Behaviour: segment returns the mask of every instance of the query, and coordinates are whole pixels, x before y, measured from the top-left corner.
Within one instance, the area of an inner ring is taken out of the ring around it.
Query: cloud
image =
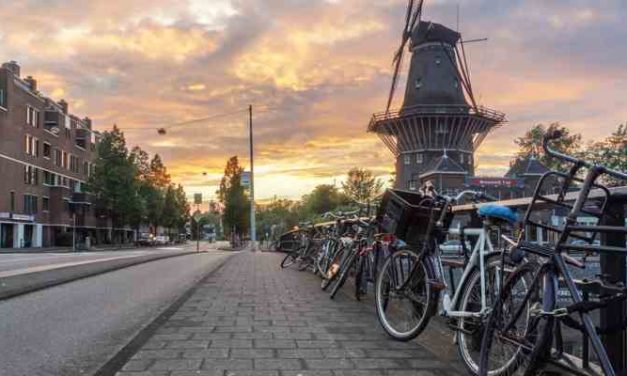
[[[406,0],[211,0],[91,0],[34,0],[7,2],[0,10],[0,56],[20,61],[24,73],[36,76],[42,91],[56,99],[65,98],[78,116],[91,116],[97,129],[106,129],[115,123],[124,130],[129,143],[163,156],[175,180],[184,184],[189,194],[201,190],[207,198],[214,193],[228,157],[238,154],[243,165],[248,165],[247,105],[253,103],[258,197],[298,197],[317,184],[339,182],[351,166],[367,167],[386,180],[393,167],[392,156],[376,136],[364,131],[372,113],[383,110],[390,82],[392,54],[399,44]],[[466,45],[476,95],[482,104],[505,112],[509,122],[486,139],[477,156],[481,173],[502,174],[515,150],[514,139],[535,123],[559,121],[590,139],[604,137],[627,118],[627,105],[624,93],[627,78],[623,73],[627,50],[621,47],[627,36],[623,23],[627,10],[622,0],[593,3],[581,0],[508,2],[492,0],[427,1],[424,18],[455,26],[457,3],[461,3],[460,28],[465,38],[489,37],[488,42]],[[166,136],[158,136],[156,128],[221,113],[232,113],[206,122],[169,128]]]

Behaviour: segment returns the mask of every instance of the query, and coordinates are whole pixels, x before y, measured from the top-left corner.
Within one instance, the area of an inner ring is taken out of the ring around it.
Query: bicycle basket
[[[420,193],[400,190],[388,189],[385,193],[382,200],[377,217],[378,222],[383,232],[394,234],[398,238],[410,245],[414,246],[423,244],[428,237],[434,235],[433,231],[429,234],[430,225],[432,221],[437,221],[441,214],[442,207],[434,201],[431,197],[425,196]],[[449,222],[453,217],[448,214],[445,219]]]

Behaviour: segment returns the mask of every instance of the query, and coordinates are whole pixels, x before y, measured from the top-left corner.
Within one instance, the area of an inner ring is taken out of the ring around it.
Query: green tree
[[[244,188],[241,184],[241,177],[243,170],[239,165],[237,156],[233,156],[228,161],[226,165],[224,175],[221,180],[219,189],[217,192],[219,201],[223,204],[224,208],[223,221],[225,234],[230,235],[232,231],[241,235],[247,232],[249,224],[249,217],[250,203]]]
[[[345,195],[351,200],[361,203],[368,203],[373,201],[381,192],[383,186],[383,182],[373,176],[371,171],[354,167],[348,171],[346,182],[342,182],[342,188]]]
[[[346,198],[338,190],[335,186],[324,184],[316,186],[310,194],[303,196],[302,200],[303,208],[307,217],[311,215],[318,215],[333,210],[346,202]]]
[[[569,168],[568,164],[551,157],[545,154],[542,145],[544,135],[549,131],[560,130],[563,136],[559,140],[554,140],[551,144],[553,148],[563,153],[575,155],[579,152],[581,145],[581,134],[572,134],[568,128],[561,126],[558,122],[550,124],[547,128],[541,124],[536,125],[526,132],[524,136],[518,138],[514,141],[518,145],[519,149],[515,157],[509,164],[512,166],[531,156],[535,156],[541,162],[546,166],[551,169],[564,171]]]
[[[603,165],[609,168],[621,171],[627,171],[627,124],[621,124],[609,137],[604,140],[590,143],[586,149],[582,152],[584,159]],[[610,177],[602,176],[603,183],[610,186],[618,186],[627,185],[626,181],[619,181]]]
[[[122,227],[141,217],[142,204],[138,196],[137,181],[137,169],[128,151],[123,133],[114,125],[113,130],[104,132],[97,147],[97,155],[94,174],[91,175],[88,184],[88,191],[94,196],[96,209],[111,218],[114,227]]]
[[[273,227],[275,235],[277,235],[284,232],[298,224],[299,220],[299,208],[297,204],[290,200],[274,198],[269,204],[257,207],[256,216],[257,233],[260,239],[264,239],[266,233],[271,234]]]

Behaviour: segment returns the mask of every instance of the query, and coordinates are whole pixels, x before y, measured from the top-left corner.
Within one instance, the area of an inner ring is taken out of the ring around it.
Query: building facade
[[[98,134],[92,130],[92,122],[88,117],[80,118],[71,114],[65,101],[55,102],[38,91],[37,82],[33,77],[21,77],[20,66],[14,62],[3,63],[0,72],[0,248],[15,248],[71,246],[74,238],[77,243],[95,243],[106,235],[109,223],[105,217],[98,216],[93,209],[89,197],[85,192],[85,185],[93,169]]]

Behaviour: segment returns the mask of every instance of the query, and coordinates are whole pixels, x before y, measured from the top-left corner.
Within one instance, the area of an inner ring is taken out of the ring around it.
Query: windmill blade
[[[400,69],[404,52],[405,45],[409,39],[411,31],[413,27],[412,25],[415,24],[416,16],[414,12],[414,0],[408,0],[407,10],[406,11],[405,24],[403,30],[401,44],[394,55],[393,60],[394,69],[393,73],[392,82],[388,98],[386,109],[386,113],[389,112],[390,107],[393,100],[394,94],[398,80],[398,76]],[[420,8],[422,5],[423,0],[420,0]]]

